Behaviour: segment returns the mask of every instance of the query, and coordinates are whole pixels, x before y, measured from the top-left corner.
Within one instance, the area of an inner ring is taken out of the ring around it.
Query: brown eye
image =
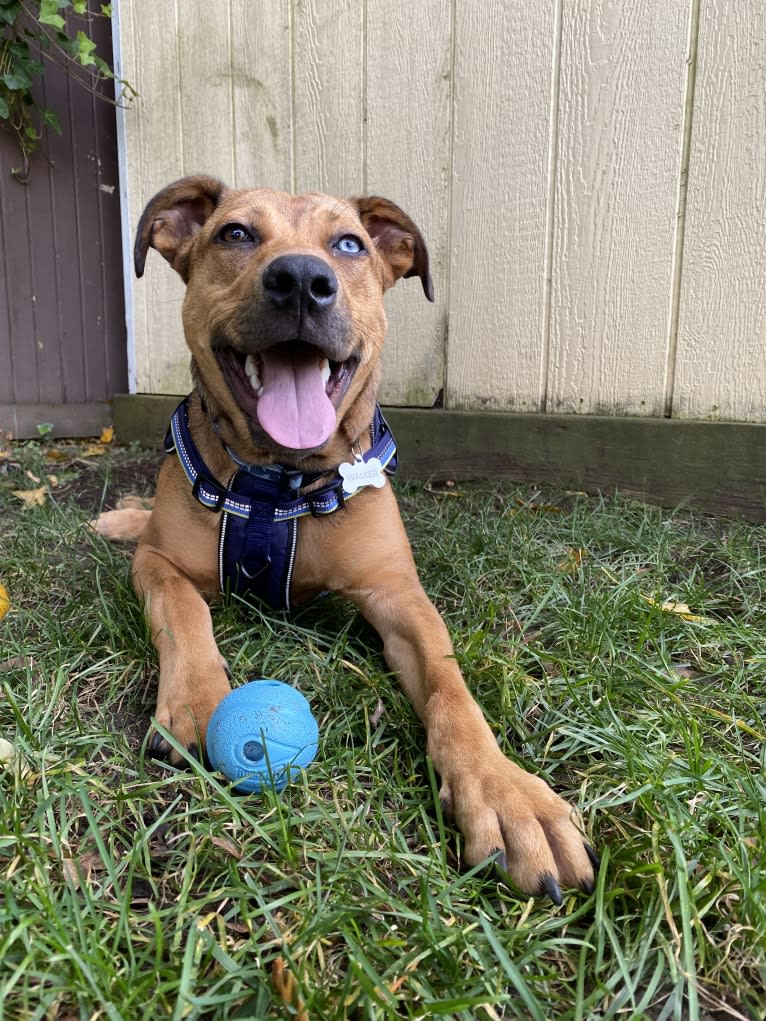
[[[240,245],[253,243],[255,239],[249,229],[242,225],[234,223],[225,225],[219,232],[217,236],[217,240],[225,244]]]

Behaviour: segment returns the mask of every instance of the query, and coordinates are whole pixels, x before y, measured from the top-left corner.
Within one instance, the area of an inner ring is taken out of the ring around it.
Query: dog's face
[[[428,298],[432,300],[427,250],[417,227],[396,205],[382,198],[339,199],[317,194],[294,196],[266,189],[229,190],[216,179],[190,176],[169,186],[152,199],[140,220],[135,248],[136,273],[142,275],[148,247],[156,247],[188,284],[182,315],[195,378],[226,439],[247,459],[300,459],[328,451],[339,429],[347,440],[356,439],[372,418],[379,378],[379,362],[386,326],[382,294],[402,276],[419,275]]]

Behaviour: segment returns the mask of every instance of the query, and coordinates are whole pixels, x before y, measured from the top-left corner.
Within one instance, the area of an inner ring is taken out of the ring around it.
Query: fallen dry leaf
[[[272,982],[277,993],[284,1003],[293,1009],[296,1021],[308,1021],[309,1016],[299,992],[296,980],[282,957],[276,957],[272,967]]]
[[[112,426],[108,426],[103,428],[98,442],[102,444],[109,444],[113,442],[114,438],[114,430]]]
[[[679,616],[683,619],[692,622],[697,622],[710,624],[715,623],[710,619],[693,613],[690,608],[686,603],[671,600],[667,600],[660,603],[648,596],[642,594],[641,598],[650,605],[654,607],[658,607],[662,612],[671,613]]]
[[[46,460],[53,461],[64,461],[69,460],[70,454],[58,448],[49,448],[45,453]]]
[[[46,498],[46,487],[44,486],[37,489],[27,490],[19,490],[13,491],[13,495],[24,502],[27,507],[44,505]]]
[[[588,550],[581,548],[571,548],[567,550],[566,556],[556,565],[556,570],[560,573],[573,574],[582,567],[584,561],[589,555]]]
[[[92,457],[103,456],[106,451],[105,447],[97,444],[89,444],[82,452],[82,457]]]
[[[0,583],[0,620],[7,614],[11,607],[10,599],[6,588]]]
[[[238,860],[242,858],[242,853],[235,843],[227,838],[215,837],[211,837],[211,843],[215,846],[220,848]]]

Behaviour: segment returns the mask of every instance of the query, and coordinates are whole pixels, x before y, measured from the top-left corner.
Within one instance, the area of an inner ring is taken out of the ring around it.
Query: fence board
[[[444,386],[444,343],[447,308],[447,260],[449,231],[451,56],[451,6],[438,0],[422,0],[417,4],[402,0],[386,3],[370,3],[367,10],[366,191],[392,199],[414,219],[425,236],[431,257],[436,299],[432,305],[425,300],[418,281],[402,280],[386,297],[389,332],[384,353],[382,398],[389,403],[411,405],[433,405]]]
[[[631,0],[617,5],[600,0],[575,5],[563,4],[559,121],[547,411],[663,415],[664,389],[685,90],[689,5],[658,0]]]
[[[179,86],[178,28],[175,4],[121,3],[120,21],[123,76],[137,88],[139,94],[129,110],[122,112],[130,142],[127,148],[127,207],[123,213],[132,238],[145,202],[163,186],[184,174],[182,135],[182,98]],[[181,281],[157,258],[148,260],[142,282],[133,286],[132,317],[134,384],[138,392],[159,392],[182,393],[188,389],[188,361],[179,330],[180,313],[184,290]],[[132,273],[132,266],[128,265],[125,272]]]
[[[362,193],[365,163],[364,128],[365,67],[364,60],[364,8],[355,0],[298,0],[295,13],[295,67],[300,70],[295,79],[295,191],[320,191],[343,196]]]
[[[290,191],[293,186],[291,0],[274,0],[268,3],[254,3],[250,0],[230,0],[231,8],[228,63],[220,71],[230,75],[234,163],[232,176],[227,182],[239,187],[265,186]]]
[[[530,5],[460,4],[456,26],[454,150],[447,406],[537,411],[540,405],[541,345],[545,307],[545,256],[548,152],[550,139],[551,69],[554,65],[556,1]]]
[[[766,158],[766,12],[761,0],[747,0],[738,4],[701,4],[694,119],[689,170],[682,292],[673,414],[683,417],[766,420]]]

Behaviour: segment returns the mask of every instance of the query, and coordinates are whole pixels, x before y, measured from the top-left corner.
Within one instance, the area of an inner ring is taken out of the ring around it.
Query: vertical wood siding
[[[387,297],[390,332],[386,350],[384,400],[395,404],[454,408],[765,420],[766,414],[766,21],[761,0],[718,5],[697,0],[542,0],[535,4],[386,0],[192,0],[163,4],[142,0],[118,3],[123,72],[141,95],[125,116],[128,230],[153,192],[182,174],[208,171],[237,186],[260,184],[291,190],[382,194],[402,205],[424,229],[432,256],[437,302],[428,306],[414,281],[400,283]],[[149,259],[145,278],[132,289],[134,388],[137,392],[183,392],[188,386],[187,356],[180,330],[181,285],[160,259]]]
[[[10,171],[22,162],[18,147],[11,133],[0,134],[0,428],[28,433],[28,423],[20,427],[17,408],[28,408],[30,414],[57,421],[56,407],[103,403],[127,384],[126,345],[121,259],[119,194],[114,108],[98,101],[53,65],[47,73],[42,95],[44,102],[58,113],[63,135],[48,131],[42,149],[32,159],[26,184],[14,179]],[[101,53],[110,52],[110,25],[102,18],[92,28]],[[86,414],[82,426],[91,426],[96,419]]]

